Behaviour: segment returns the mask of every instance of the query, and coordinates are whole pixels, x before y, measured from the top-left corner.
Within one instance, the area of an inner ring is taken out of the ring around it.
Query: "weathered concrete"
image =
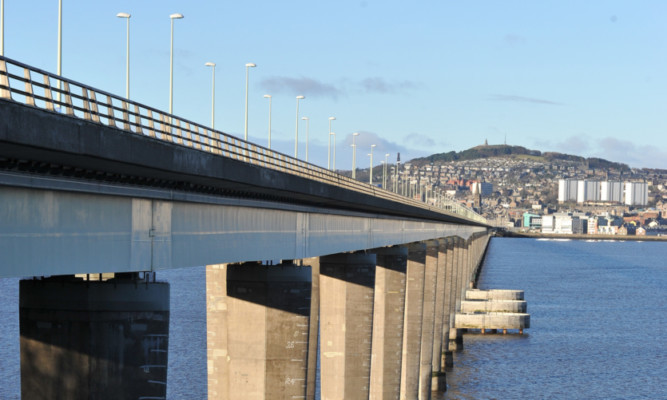
[[[458,313],[456,317],[456,328],[467,329],[511,329],[522,330],[530,327],[530,315],[525,313],[484,313],[470,314]]]
[[[388,247],[371,251],[377,256],[377,263],[375,281],[371,367],[371,381],[369,399],[376,400],[399,399],[400,389],[404,315],[405,305],[405,292],[408,249],[404,246]]]
[[[400,399],[417,399],[419,395],[420,369],[424,291],[424,283],[426,256],[426,245],[422,243],[413,243],[408,246],[408,257],[405,304],[404,332],[403,337],[401,379]]]
[[[466,300],[461,302],[461,313],[474,313],[495,312],[518,313],[525,313],[527,310],[527,303],[523,300]]]
[[[445,307],[447,266],[447,251],[449,240],[444,238],[439,240],[437,267],[437,272],[436,293],[433,341],[432,352],[432,371],[431,390],[441,392],[446,390],[446,382],[444,368],[444,363],[442,362],[443,348],[443,332],[448,329],[448,325],[445,330],[445,323],[448,323],[448,311],[445,311]]]
[[[319,257],[303,259],[302,264],[311,268],[312,278],[310,310],[308,355],[307,370],[307,381],[306,400],[315,400],[317,363],[319,328],[320,292],[319,288],[320,272],[320,261]]]
[[[169,284],[123,279],[93,282],[67,277],[60,277],[41,280],[25,280],[20,282],[20,301],[21,399],[95,399],[164,398],[166,394],[169,324]]]
[[[208,391],[210,399],[289,399],[306,396],[309,325],[311,294],[311,268],[291,265],[266,266],[257,264],[207,265],[207,315]]]
[[[375,254],[347,253],[321,257],[320,262],[320,349],[321,395],[322,400],[333,399],[368,399],[370,382],[372,329],[376,258]]]
[[[456,277],[455,266],[456,266],[455,241],[454,237],[448,240],[447,253],[447,262],[445,284],[446,288],[445,295],[445,303],[444,307],[445,317],[443,321],[442,348],[442,358],[441,363],[444,369],[453,367],[453,360],[452,353],[449,347],[449,333],[453,325],[455,311],[455,297],[454,297]]]
[[[465,292],[465,298],[468,300],[524,300],[524,290],[498,289],[483,290],[479,289],[470,289]]]
[[[420,359],[419,399],[426,400],[430,399],[431,393],[433,347],[435,324],[435,308],[439,250],[440,243],[436,240],[425,241],[427,246],[426,253],[424,280],[423,313],[422,316],[422,333]]]

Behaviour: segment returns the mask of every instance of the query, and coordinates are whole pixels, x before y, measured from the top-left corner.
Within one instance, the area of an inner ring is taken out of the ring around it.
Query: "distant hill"
[[[626,171],[631,170],[627,164],[613,162],[598,158],[590,158],[554,152],[541,152],[537,150],[531,150],[521,146],[497,145],[482,145],[458,152],[453,151],[445,153],[434,154],[426,157],[418,158],[411,160],[411,163],[419,166],[432,163],[439,163],[472,160],[486,158],[529,158],[538,161],[548,162],[565,161],[587,164],[589,168],[596,169],[616,169],[620,171]]]

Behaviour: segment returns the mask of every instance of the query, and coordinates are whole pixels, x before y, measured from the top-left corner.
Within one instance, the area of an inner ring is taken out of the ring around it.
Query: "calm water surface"
[[[479,283],[480,288],[524,289],[531,320],[531,328],[523,335],[492,335],[468,334],[464,336],[464,350],[455,355],[454,368],[448,375],[449,390],[443,398],[450,399],[667,399],[667,300],[667,243],[562,241],[526,239],[492,239]]]
[[[524,289],[531,318],[531,328],[523,335],[490,335],[468,334],[464,336],[464,350],[455,354],[455,367],[447,376],[449,389],[442,399],[667,399],[667,319],[667,243],[625,242],[549,241],[529,239],[492,239],[480,282],[480,288]],[[206,374],[205,269],[201,267],[161,272],[158,277],[171,283],[171,308],[168,389],[168,399],[206,399]],[[0,399],[20,399],[20,380],[18,310],[18,279],[0,279]]]

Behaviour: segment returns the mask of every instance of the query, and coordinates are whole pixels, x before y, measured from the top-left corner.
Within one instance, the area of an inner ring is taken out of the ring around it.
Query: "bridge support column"
[[[455,291],[456,273],[455,268],[456,264],[455,259],[455,238],[448,238],[447,241],[446,269],[445,282],[444,314],[442,339],[442,360],[441,358],[442,371],[453,366],[453,360],[452,353],[449,347],[449,333],[453,323],[453,316],[456,311],[454,295]]]
[[[443,347],[443,333],[445,330],[445,320],[448,324],[448,315],[445,314],[449,312],[445,310],[446,283],[447,265],[447,257],[448,239],[439,239],[437,266],[437,270],[434,326],[432,356],[432,368],[431,391],[444,392],[446,389],[446,383],[444,365],[442,361]]]
[[[138,279],[137,274],[125,274],[106,281],[90,281],[66,276],[37,280],[20,281],[20,300],[21,399],[46,399],[65,398],[69,399],[106,398],[165,398],[166,394],[169,317],[169,284],[165,282],[150,282]]]
[[[307,385],[306,390],[306,400],[315,400],[318,349],[319,327],[320,299],[320,291],[319,287],[320,275],[320,257],[302,259],[301,263],[305,266],[310,267],[312,280],[310,302],[309,338],[308,349],[307,376],[306,381]]]
[[[433,348],[435,321],[435,307],[438,265],[439,249],[439,241],[435,240],[430,240],[425,242],[426,246],[426,254],[424,278],[424,288],[422,322],[422,334],[420,356],[419,399],[428,400],[431,395]]]
[[[292,264],[272,266],[247,263],[207,266],[207,345],[208,367],[208,394],[210,399],[262,399],[269,398],[282,399],[303,398],[306,394],[306,388],[311,286],[311,270],[307,267],[299,267]]]
[[[347,253],[320,257],[320,347],[321,399],[368,399],[369,395],[371,360],[371,345],[376,258],[375,254]]]
[[[426,245],[422,243],[413,243],[408,246],[408,262],[407,266],[403,339],[400,399],[417,399],[419,395],[420,369],[424,291],[424,280],[426,257]]]
[[[455,251],[454,255],[455,259],[456,283],[453,291],[454,299],[454,312],[452,315],[452,321],[450,324],[449,347],[450,351],[461,350],[463,347],[462,335],[460,331],[454,328],[455,320],[454,322],[455,315],[460,309],[462,300],[467,284],[467,272],[468,268],[467,255],[468,257],[466,241],[458,237],[455,243]]]
[[[398,399],[400,392],[404,313],[405,303],[405,288],[408,251],[407,247],[400,246],[372,250],[377,256],[375,283],[372,343],[370,386],[369,399],[378,400]]]

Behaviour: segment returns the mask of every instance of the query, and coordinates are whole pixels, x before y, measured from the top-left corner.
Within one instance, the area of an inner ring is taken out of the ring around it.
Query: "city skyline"
[[[471,5],[439,2],[404,4],[400,2],[346,1],[332,5],[297,2],[288,6],[270,2],[217,4],[162,1],[104,3],[63,0],[63,76],[122,96],[125,92],[126,21],[115,17],[121,12],[130,14],[131,99],[164,110],[168,110],[170,14],[181,13],[185,18],[174,21],[174,114],[208,126],[211,120],[211,71],[204,63],[216,63],[216,129],[243,138],[246,63],[257,63],[248,73],[249,139],[266,147],[270,105],[264,95],[272,95],[272,148],[290,155],[294,153],[295,97],[303,94],[297,121],[302,132],[307,132],[302,116],[308,117],[310,161],[322,166],[327,165],[328,117],[335,116],[336,168],[351,169],[353,132],[358,132],[356,167],[368,169],[371,144],[377,155],[389,153],[392,163],[400,151],[402,161],[435,153],[464,150],[483,143],[520,145],[542,151],[556,151],[626,163],[633,167],[667,168],[667,124],[663,116],[667,107],[667,59],[664,41],[666,30],[659,17],[667,11],[667,4],[657,1],[538,4],[522,1]],[[8,57],[55,73],[56,66],[58,3],[5,0],[4,53]],[[299,156],[305,157],[305,142],[300,135]],[[377,156],[373,165],[378,166],[384,157]]]

